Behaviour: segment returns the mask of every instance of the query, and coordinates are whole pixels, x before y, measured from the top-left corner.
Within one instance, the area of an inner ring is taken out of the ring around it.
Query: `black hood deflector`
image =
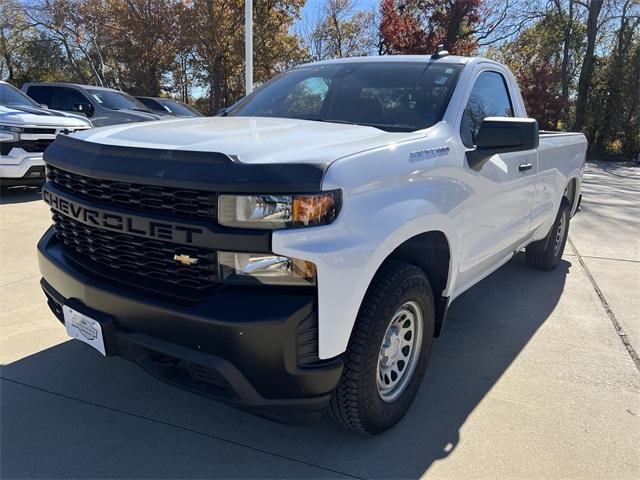
[[[328,165],[323,163],[312,164],[308,163],[293,164],[289,163],[245,164],[223,153],[160,149],[106,145],[82,140],[60,134],[44,153],[45,162],[64,170],[95,178],[148,185],[168,186],[218,192],[241,193],[311,193],[320,191],[324,174]]]

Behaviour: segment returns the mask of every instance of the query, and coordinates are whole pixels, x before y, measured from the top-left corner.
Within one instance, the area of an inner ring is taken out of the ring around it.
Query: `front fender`
[[[335,223],[327,226],[273,232],[272,248],[275,253],[303,259],[314,262],[317,268],[319,329],[319,358],[328,359],[345,351],[359,309],[370,283],[380,266],[397,247],[410,238],[429,231],[442,231],[450,244],[450,276],[446,292],[451,289],[455,278],[460,243],[456,223],[460,218],[460,205],[468,195],[460,182],[456,182],[445,167],[441,171],[417,170],[403,179],[390,177],[382,183],[360,185],[355,188],[343,188],[343,207]]]

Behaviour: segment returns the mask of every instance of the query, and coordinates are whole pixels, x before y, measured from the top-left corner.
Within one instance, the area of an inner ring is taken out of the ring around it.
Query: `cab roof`
[[[108,91],[121,92],[120,90],[99,86],[91,85],[79,84],[67,82],[26,82],[22,87],[35,86],[45,86],[68,87],[75,87],[85,89],[101,90]]]
[[[483,57],[470,57],[451,55],[447,55],[437,58],[433,58],[432,55],[383,55],[379,56],[371,56],[351,57],[318,61],[305,64],[300,66],[352,63],[378,63],[382,62],[386,63],[401,62],[424,63],[433,63],[460,64],[464,65],[473,63],[486,62],[498,64],[496,62]]]

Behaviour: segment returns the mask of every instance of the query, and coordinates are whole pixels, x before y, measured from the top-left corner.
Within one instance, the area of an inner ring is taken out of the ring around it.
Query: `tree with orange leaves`
[[[380,54],[423,54],[435,52],[437,45],[441,44],[451,53],[462,55],[473,55],[479,47],[503,40],[518,31],[529,18],[528,11],[521,4],[516,7],[518,0],[505,0],[501,2],[488,2],[484,0],[382,0],[380,10],[381,14],[380,31]]]

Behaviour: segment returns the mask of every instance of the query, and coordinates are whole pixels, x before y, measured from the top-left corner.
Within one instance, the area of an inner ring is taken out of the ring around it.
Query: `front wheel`
[[[568,235],[571,209],[569,202],[566,197],[563,197],[556,219],[548,235],[542,240],[532,243],[526,247],[526,259],[528,264],[537,269],[547,271],[555,269],[561,261]]]
[[[429,282],[423,271],[412,265],[399,262],[387,262],[377,273],[368,290],[358,315],[345,357],[345,365],[341,379],[331,399],[330,412],[333,418],[346,427],[362,433],[378,434],[393,426],[406,414],[416,395],[426,368],[431,348],[434,330],[434,310],[433,297]]]

